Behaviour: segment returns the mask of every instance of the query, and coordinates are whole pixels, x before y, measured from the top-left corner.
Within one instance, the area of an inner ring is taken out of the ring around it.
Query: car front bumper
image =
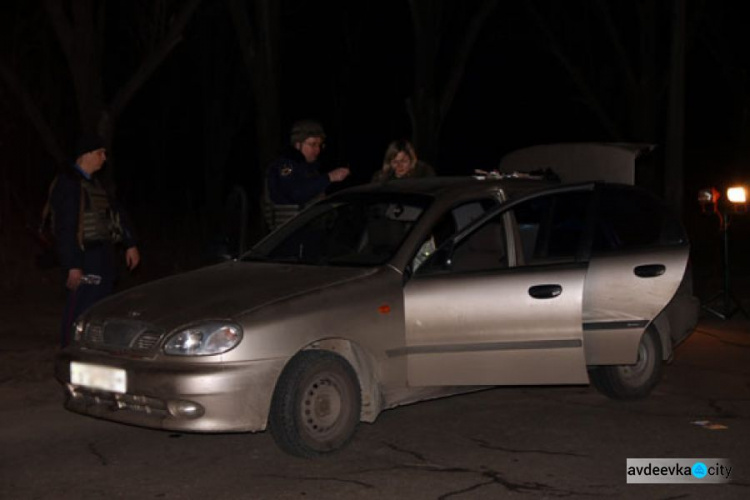
[[[114,421],[146,427],[179,431],[204,432],[230,432],[261,431],[265,429],[272,396],[276,381],[285,363],[285,359],[260,360],[240,363],[168,363],[143,359],[128,359],[102,354],[87,353],[73,350],[61,353],[56,359],[55,374],[58,381],[64,386],[66,395],[65,407],[74,412]],[[127,388],[125,393],[105,391],[71,383],[70,367],[72,361],[126,370]]]

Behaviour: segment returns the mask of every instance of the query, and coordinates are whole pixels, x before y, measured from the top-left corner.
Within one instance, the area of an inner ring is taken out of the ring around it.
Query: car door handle
[[[530,287],[528,291],[529,295],[534,298],[539,299],[545,299],[554,298],[562,294],[562,286],[555,284],[547,284],[545,285],[538,285]]]
[[[644,278],[648,278],[660,276],[664,274],[666,270],[665,266],[661,264],[651,264],[649,265],[644,265],[638,266],[634,268],[634,274],[639,277]]]

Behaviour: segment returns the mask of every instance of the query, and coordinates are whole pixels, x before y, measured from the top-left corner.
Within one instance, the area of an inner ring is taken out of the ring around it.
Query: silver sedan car
[[[631,186],[605,183],[559,184],[523,175],[496,179],[442,178],[394,182],[348,189],[311,206],[236,260],[155,281],[117,294],[95,305],[75,323],[72,344],[57,357],[56,376],[65,389],[68,410],[124,423],[181,431],[214,432],[270,430],[280,448],[295,455],[311,457],[334,451],[350,441],[359,422],[374,422],[382,410],[417,401],[497,385],[592,383],[607,396],[624,399],[645,397],[660,379],[662,363],[695,326],[698,310],[687,271],[689,247],[683,227],[656,197]]]

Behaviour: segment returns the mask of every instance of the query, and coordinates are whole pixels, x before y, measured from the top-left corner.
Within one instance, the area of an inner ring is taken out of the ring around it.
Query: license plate
[[[126,371],[122,369],[105,366],[81,363],[77,362],[71,362],[70,369],[71,384],[97,389],[119,393],[126,393],[127,387],[127,380]]]

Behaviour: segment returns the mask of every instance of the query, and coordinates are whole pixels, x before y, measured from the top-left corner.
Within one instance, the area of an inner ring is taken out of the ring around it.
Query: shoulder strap
[[[47,224],[52,212],[51,201],[52,193],[58,181],[59,175],[56,175],[49,186],[47,199],[43,208],[41,216],[40,230]]]
[[[84,198],[86,191],[83,184],[83,180],[79,180],[80,192],[79,213],[78,217],[77,240],[80,248],[84,250],[83,237],[83,223],[85,206],[85,202]]]
[[[41,233],[46,230],[48,224],[53,224],[52,217],[52,209],[51,200],[54,189],[59,179],[59,175],[56,175],[49,186],[47,199],[42,210],[40,226],[37,230]],[[83,249],[83,214],[85,206],[84,193],[85,192],[82,181],[80,181],[80,196],[79,211],[77,233],[77,242],[80,248]]]

